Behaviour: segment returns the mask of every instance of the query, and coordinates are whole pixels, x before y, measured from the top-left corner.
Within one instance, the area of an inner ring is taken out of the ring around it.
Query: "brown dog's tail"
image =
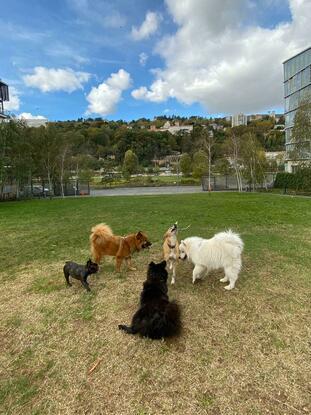
[[[91,252],[92,256],[96,263],[100,262],[102,256],[100,247],[102,244],[104,242],[112,236],[113,236],[113,233],[111,229],[108,225],[102,223],[95,226],[91,229],[90,242],[91,248]]]
[[[104,240],[114,235],[110,227],[107,225],[103,223],[92,227],[91,232],[90,239],[91,243],[95,243],[99,238],[102,240]]]

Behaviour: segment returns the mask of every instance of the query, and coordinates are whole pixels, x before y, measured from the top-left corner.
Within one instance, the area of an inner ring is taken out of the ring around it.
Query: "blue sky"
[[[88,116],[128,120],[164,114],[188,115],[205,115],[260,112],[275,109],[282,112],[282,61],[307,46],[311,31],[303,25],[304,18],[309,23],[311,16],[310,0],[282,0],[183,0],[117,0],[113,1],[97,0],[11,0],[1,3],[0,23],[2,30],[0,52],[0,78],[10,85],[11,101],[6,108],[16,114],[26,113],[44,116],[51,120],[75,119]]]

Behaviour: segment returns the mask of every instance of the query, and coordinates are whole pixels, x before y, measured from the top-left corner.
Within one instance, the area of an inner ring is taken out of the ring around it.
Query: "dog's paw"
[[[226,290],[231,290],[235,287],[233,286],[231,286],[230,284],[224,287]]]
[[[218,281],[223,282],[227,282],[228,280],[228,278],[226,277],[222,278]]]
[[[175,283],[175,279],[172,279],[171,281],[171,285],[174,285]]]

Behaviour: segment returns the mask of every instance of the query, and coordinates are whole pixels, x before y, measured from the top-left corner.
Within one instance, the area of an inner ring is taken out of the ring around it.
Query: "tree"
[[[16,187],[16,197],[19,198],[19,193],[24,184],[29,182],[32,164],[31,151],[31,146],[29,138],[26,132],[26,127],[23,122],[15,120],[8,123],[0,124],[0,194],[2,198],[4,186],[7,182],[15,183]]]
[[[191,158],[189,154],[187,153],[185,153],[181,155],[180,162],[180,167],[181,171],[184,176],[189,177],[191,173],[192,167]]]
[[[241,163],[242,163],[241,158],[241,137],[239,133],[240,129],[239,131],[239,127],[233,128],[229,131],[228,137],[225,143],[225,148],[228,156],[230,157],[233,168],[235,172],[237,183],[238,191],[242,192],[243,188],[242,184]]]
[[[257,139],[254,133],[250,133],[243,134],[242,139],[243,145],[241,151],[242,160],[243,164],[243,175],[248,181],[253,191],[255,190],[255,186],[259,183],[263,183],[265,176],[266,165],[267,165],[264,149],[263,148]]]
[[[124,177],[128,178],[133,174],[135,174],[138,170],[138,159],[135,153],[131,150],[127,150],[125,154],[123,163],[122,172],[124,176]]]
[[[198,178],[200,178],[208,172],[208,158],[206,154],[203,150],[200,150],[195,153],[194,152],[193,161],[193,177]]]
[[[227,158],[221,158],[217,160],[215,164],[215,171],[223,175],[228,175],[232,173],[232,169],[230,163]]]
[[[208,190],[210,193],[211,189],[211,171],[212,159],[213,149],[215,145],[215,139],[214,134],[212,130],[209,131],[206,129],[202,131],[202,143],[203,147],[206,151],[208,156]]]
[[[47,179],[48,181],[49,191],[51,195],[53,192],[53,181],[55,180],[56,176],[57,165],[59,157],[58,136],[58,129],[54,126],[50,126],[46,127],[32,128],[33,139],[34,157],[36,161],[37,173],[42,180]]]
[[[57,139],[58,143],[58,150],[59,154],[57,158],[59,174],[59,179],[61,191],[61,196],[64,197],[65,195],[64,191],[64,187],[66,176],[68,176],[68,172],[70,171],[69,167],[70,153],[72,146],[73,142],[72,137],[72,133],[68,132],[66,133],[58,133]]]

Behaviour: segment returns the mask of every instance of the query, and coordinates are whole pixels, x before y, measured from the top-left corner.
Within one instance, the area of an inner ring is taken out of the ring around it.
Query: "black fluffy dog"
[[[70,276],[81,281],[82,285],[86,288],[87,291],[90,291],[89,285],[87,281],[87,279],[90,274],[94,274],[98,271],[99,267],[98,264],[93,262],[89,259],[86,264],[87,265],[81,265],[71,261],[67,261],[64,266],[63,269],[65,278],[68,286],[72,285],[69,280],[69,276]]]
[[[181,329],[180,312],[179,308],[177,304],[169,301],[167,283],[168,274],[166,270],[166,260],[158,264],[151,262],[148,267],[147,278],[143,285],[143,290],[140,299],[140,307],[133,316],[131,326],[119,325],[118,328],[125,331],[129,334],[137,334],[153,339],[160,339],[164,337],[168,337],[178,335]]]

